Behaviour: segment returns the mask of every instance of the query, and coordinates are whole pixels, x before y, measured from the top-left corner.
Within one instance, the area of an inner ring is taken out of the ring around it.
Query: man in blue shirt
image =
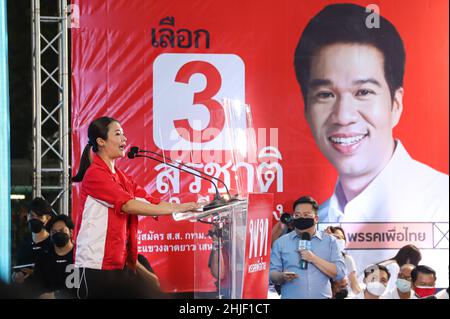
[[[271,253],[270,276],[271,282],[281,285],[281,299],[293,298],[298,299],[323,299],[332,297],[330,278],[337,280],[341,280],[345,274],[345,263],[335,238],[323,232],[318,231],[316,226],[318,222],[318,204],[314,199],[308,196],[305,196],[298,199],[294,204],[293,222],[296,230],[281,237],[274,242]],[[303,233],[309,233],[311,240],[311,250],[303,249],[299,252],[299,242]],[[307,269],[301,269],[300,264],[301,260],[309,262]]]

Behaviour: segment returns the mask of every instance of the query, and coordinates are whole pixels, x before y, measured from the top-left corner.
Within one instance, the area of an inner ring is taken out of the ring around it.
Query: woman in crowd
[[[337,239],[338,246],[339,246],[344,257],[346,266],[346,275],[341,282],[336,282],[336,285],[333,285],[334,288],[341,286],[343,286],[342,283],[347,282],[352,290],[348,292],[350,294],[357,295],[361,292],[361,288],[358,282],[356,271],[356,265],[354,259],[350,255],[345,252],[346,242],[346,238],[344,230],[338,226],[329,226],[326,230],[326,232],[333,236]]]
[[[396,287],[396,281],[401,267],[406,264],[411,264],[417,267],[422,258],[419,248],[411,244],[401,247],[396,255],[391,258],[384,261],[378,264],[386,267],[389,271],[391,275],[387,287],[387,291],[390,291]]]

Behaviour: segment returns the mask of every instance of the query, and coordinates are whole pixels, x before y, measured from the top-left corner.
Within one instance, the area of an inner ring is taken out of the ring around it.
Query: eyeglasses
[[[302,213],[294,213],[293,216],[294,219],[299,218],[314,218],[316,216],[314,212],[306,212]]]

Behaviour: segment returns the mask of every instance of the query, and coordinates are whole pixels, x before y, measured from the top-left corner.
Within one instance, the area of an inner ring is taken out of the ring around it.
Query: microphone
[[[181,165],[200,174],[205,175],[219,182],[224,186],[229,197],[231,200],[233,197],[230,193],[228,188],[225,182],[222,180],[214,176],[208,174],[204,172],[188,166],[183,164],[184,163],[178,163]],[[158,153],[148,150],[142,150],[135,146],[130,148],[130,151],[136,154],[141,153],[152,153],[150,154],[160,157],[158,158],[168,159],[172,162],[176,162],[168,156],[162,155]]]
[[[298,249],[301,250],[311,250],[311,237],[309,233],[305,232],[301,233],[301,240],[300,238]],[[300,257],[300,261],[299,265],[300,269],[306,270],[308,267],[308,262],[305,260],[301,259],[301,255]]]
[[[203,206],[203,211],[205,211],[225,205],[227,202],[220,194],[217,186],[211,178],[216,178],[205,173],[189,167],[181,163],[177,163],[182,166],[199,173],[199,175],[170,163],[164,161],[154,157],[146,155],[141,155],[137,153],[143,152],[155,154],[160,157],[165,158],[159,154],[149,151],[140,150],[138,147],[131,147],[129,152],[127,154],[128,159],[133,159],[137,157],[149,158],[160,163],[162,163],[174,168],[208,181],[214,186],[215,190],[215,196],[213,200],[207,205]],[[200,174],[204,174],[210,178],[200,175]],[[170,162],[174,162],[173,160],[169,158]]]

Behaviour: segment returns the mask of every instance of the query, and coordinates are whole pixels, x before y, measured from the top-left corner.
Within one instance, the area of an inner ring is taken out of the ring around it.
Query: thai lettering
[[[353,232],[347,233],[347,237],[350,242],[421,242],[426,241],[427,237],[426,232],[410,232],[408,226],[404,226],[399,232],[395,227],[384,232]]]
[[[151,28],[151,43],[153,47],[158,48],[158,47],[165,48],[169,47],[172,48],[178,47],[179,48],[190,48],[194,45],[195,48],[205,47],[207,50],[210,46],[210,35],[208,31],[204,29],[199,29],[194,31],[184,28],[178,30],[174,30],[175,26],[175,18],[171,15],[160,20],[158,29],[156,28]]]
[[[250,220],[249,225],[250,239],[249,254],[249,258],[265,256],[267,255],[268,235],[269,230],[268,227],[269,223],[267,218],[263,219]]]

